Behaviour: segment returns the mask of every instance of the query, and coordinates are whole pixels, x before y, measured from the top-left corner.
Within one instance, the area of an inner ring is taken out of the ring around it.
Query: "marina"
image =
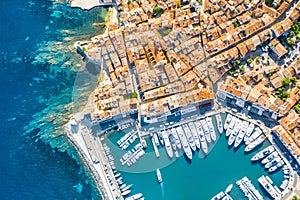
[[[178,135],[178,139],[182,145],[182,150],[180,150],[185,156],[171,161],[166,151],[166,146],[156,146],[153,137],[147,138],[152,140],[153,145],[149,146],[145,151],[145,155],[134,165],[130,166],[130,168],[122,167],[116,163],[118,169],[124,171],[132,170],[136,173],[123,173],[126,181],[134,183],[134,187],[130,188],[133,194],[142,191],[146,199],[150,194],[151,198],[159,199],[160,195],[164,194],[164,199],[171,199],[192,198],[194,194],[189,194],[182,190],[176,197],[171,188],[180,188],[185,185],[199,192],[199,186],[201,189],[201,196],[207,199],[211,198],[222,191],[222,187],[226,188],[230,183],[234,183],[246,175],[254,186],[265,199],[269,199],[261,189],[257,180],[262,175],[272,176],[275,184],[279,186],[286,187],[282,171],[270,174],[268,171],[264,171],[264,167],[258,164],[251,162],[251,159],[258,153],[266,148],[271,148],[268,141],[263,142],[261,147],[255,148],[245,155],[243,150],[246,146],[242,140],[240,149],[236,151],[225,148],[228,141],[225,135],[217,135],[216,141],[219,142],[215,145],[207,145],[207,157],[203,150],[203,144],[207,143],[204,133],[202,124],[199,119],[193,122],[193,123],[198,134],[201,150],[194,151],[198,156],[192,154],[191,147],[183,128],[184,125],[171,128],[161,132],[162,137],[169,134],[169,140],[172,151],[174,150],[172,143],[170,139],[170,135]],[[159,177],[156,171],[156,178],[153,178],[153,172],[151,176],[147,173],[142,172],[153,171],[153,167],[163,172],[164,176],[164,188],[157,187],[158,177]],[[231,194],[226,197],[225,191],[223,199],[233,199],[244,196],[244,193],[240,190],[238,186],[233,186]],[[177,178],[172,175],[176,170],[189,166],[196,170],[181,171],[180,176],[181,182],[179,183],[174,180]],[[203,182],[195,188],[185,177],[191,176],[196,179],[199,177]],[[211,180],[210,174],[214,174],[221,186],[213,189],[215,190],[205,189],[209,185],[213,185],[214,179]],[[147,186],[149,183],[149,190],[135,185],[142,181],[147,180]],[[226,158],[226,161],[222,163],[222,168],[210,168],[209,166],[215,165]],[[190,122],[185,125],[190,129],[190,136],[193,140],[195,137],[191,130],[193,130],[193,124],[190,128]],[[214,129],[218,130],[216,118],[212,118],[213,120]],[[160,154],[158,160],[155,155],[155,146]],[[222,120],[225,121],[225,116],[223,115]],[[257,143],[258,138],[252,142]],[[174,136],[175,145],[176,146],[176,140]],[[165,145],[169,142],[164,141]],[[192,160],[192,164],[188,163]],[[195,169],[201,169],[200,171]],[[234,176],[229,174],[235,174]]]

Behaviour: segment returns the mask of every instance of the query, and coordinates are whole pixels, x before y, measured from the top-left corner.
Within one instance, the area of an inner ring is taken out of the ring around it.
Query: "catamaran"
[[[173,155],[173,151],[171,145],[171,144],[166,131],[162,131],[162,137],[164,141],[165,147],[168,155],[172,160]]]
[[[205,136],[207,142],[210,143],[211,143],[211,135],[207,124],[205,120],[203,119],[201,120],[200,121],[202,126]]]
[[[255,127],[253,123],[249,123],[251,124],[249,125],[246,133],[244,137],[244,142],[246,142],[252,133],[254,129],[254,127]]]
[[[235,140],[238,133],[239,133],[241,126],[241,122],[243,122],[239,119],[237,119],[233,130],[233,133],[229,136],[228,145],[231,146]]]
[[[216,135],[212,121],[212,117],[207,117],[206,120],[208,127],[210,131],[212,141],[216,141]]]
[[[188,125],[191,131],[194,136],[194,138],[195,144],[198,149],[200,149],[200,143],[197,131],[195,126],[193,122],[190,122]]]
[[[220,134],[222,134],[223,130],[223,126],[222,119],[220,114],[219,114],[215,115],[215,116],[217,123],[217,125],[219,133]]]
[[[240,145],[243,140],[244,137],[247,131],[249,124],[249,122],[245,121],[243,121],[242,126],[237,136],[235,141],[234,146],[236,148]]]
[[[224,128],[226,131],[229,125],[232,120],[232,115],[230,114],[228,114],[225,121],[224,126]]]
[[[192,152],[186,137],[183,130],[181,126],[177,126],[179,127],[176,127],[176,130],[181,141],[183,149],[187,157],[191,160],[192,158]]]
[[[183,124],[183,126],[184,132],[189,143],[192,150],[195,151],[196,149],[195,140],[194,142],[193,135],[190,130],[187,124]]]
[[[199,138],[201,145],[202,150],[206,155],[208,151],[208,147],[205,137],[204,132],[202,128],[201,123],[198,121],[195,122],[195,123],[198,133]]]

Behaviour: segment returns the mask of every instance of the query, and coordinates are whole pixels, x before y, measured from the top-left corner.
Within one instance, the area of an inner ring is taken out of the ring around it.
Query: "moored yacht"
[[[244,137],[247,131],[249,124],[249,122],[245,121],[243,121],[241,128],[237,136],[235,141],[234,146],[236,148],[240,145],[243,140]]]
[[[201,123],[198,121],[196,121],[195,124],[196,127],[198,132],[199,139],[201,144],[201,148],[204,153],[207,154],[208,150],[208,146],[205,138],[204,131],[203,131]]]
[[[216,135],[213,124],[212,119],[212,117],[207,117],[206,120],[208,126],[211,136],[212,141],[216,141]]]
[[[175,128],[172,128],[171,131],[174,137],[176,144],[177,148],[180,149],[181,149],[181,143],[177,132]]]
[[[217,123],[217,125],[219,133],[220,134],[224,133],[223,132],[223,126],[222,119],[220,114],[219,114],[215,115],[215,116]]]
[[[192,150],[195,151],[196,149],[195,140],[194,142],[193,135],[190,130],[187,124],[183,124],[183,129],[187,139]]]
[[[177,128],[176,126],[176,130],[181,141],[184,152],[189,159],[191,160],[192,158],[192,152],[186,137],[183,130],[181,126],[178,126]]]
[[[265,168],[269,169],[267,168],[269,168],[277,165],[281,159],[280,157],[278,157],[274,158],[271,162],[268,162],[265,166]]]
[[[154,132],[153,137],[154,142],[158,148],[159,145],[159,141],[158,137],[156,133],[155,134]]]
[[[257,127],[256,126],[254,133],[249,137],[245,143],[247,146],[249,144],[259,137],[262,133],[261,129]]]
[[[259,145],[259,144],[263,143],[266,138],[266,136],[262,135],[261,136],[248,145],[246,146],[245,151],[245,152],[249,152]]]
[[[274,147],[272,146],[273,145],[269,146],[257,153],[251,158],[251,161],[256,161],[262,159],[270,154],[274,151]]]
[[[224,128],[226,131],[232,119],[232,115],[231,114],[227,114],[227,116],[224,124]]]
[[[240,119],[236,119],[236,121],[233,131],[229,137],[228,141],[228,145],[231,146],[235,140],[237,135],[238,135],[239,132],[241,127],[241,123],[242,121]]]
[[[244,137],[244,142],[246,142],[252,133],[254,129],[254,127],[255,127],[253,123],[249,123],[251,124],[249,125],[246,133]]]
[[[174,137],[172,133],[171,134],[169,129],[167,132],[168,133],[169,131],[169,136],[168,134],[170,142],[173,150],[176,151],[177,147],[176,148],[176,143]]]
[[[268,171],[269,171],[269,173],[275,172],[276,170],[282,167],[284,163],[283,160],[281,160],[274,166],[270,167]]]
[[[232,115],[231,120],[226,131],[226,137],[228,137],[232,134],[233,130],[236,120],[237,119],[233,116]]]
[[[198,135],[198,133],[195,126],[193,122],[190,122],[188,125],[194,137],[195,144],[198,149],[200,149],[200,143]]]
[[[166,150],[169,157],[170,158],[172,159],[173,155],[173,151],[171,145],[171,144],[166,131],[162,131],[162,138],[163,138]]]
[[[205,120],[203,119],[201,120],[200,121],[200,122],[202,126],[206,140],[208,143],[211,143],[211,135],[207,124]]]
[[[273,160],[277,157],[279,156],[277,155],[279,155],[277,151],[275,151],[273,152],[261,161],[262,164],[265,164],[272,161]]]

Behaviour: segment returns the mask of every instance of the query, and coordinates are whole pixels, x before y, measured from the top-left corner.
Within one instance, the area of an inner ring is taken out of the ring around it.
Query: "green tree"
[[[283,84],[286,86],[290,84],[291,82],[292,81],[288,78],[284,78],[283,80]]]
[[[238,66],[239,64],[240,66],[241,62],[240,60],[236,60],[235,62]]]
[[[132,0],[128,0],[127,3],[128,5],[132,3]]]
[[[246,62],[249,64],[251,64],[253,61],[253,59],[249,58],[249,60],[248,58]]]
[[[290,93],[286,91],[283,91],[280,95],[280,97],[283,101],[283,98],[288,98],[290,95]]]
[[[233,23],[234,28],[236,28],[240,26],[240,24],[236,21],[234,22]]]
[[[275,0],[265,0],[265,2],[267,5],[271,5],[274,1]]]
[[[242,71],[246,70],[245,69],[244,65],[241,65],[239,69]]]
[[[159,16],[164,13],[164,9],[163,9],[160,7],[157,6],[153,8],[153,16],[155,17]]]
[[[300,103],[296,104],[293,108],[295,111],[300,112]]]
[[[138,95],[137,92],[133,92],[131,95],[131,98],[137,98]]]
[[[280,93],[283,92],[284,88],[278,88],[278,90]]]
[[[293,77],[289,80],[293,83],[296,83],[298,81],[296,77]]]
[[[181,6],[181,2],[177,2],[177,4],[176,4],[178,8]]]

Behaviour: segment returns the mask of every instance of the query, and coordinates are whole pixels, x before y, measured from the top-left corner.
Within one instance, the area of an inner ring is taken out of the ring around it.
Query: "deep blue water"
[[[0,101],[0,193],[0,200],[13,199],[100,199],[99,195],[92,180],[80,163],[76,154],[63,135],[57,136],[63,132],[62,126],[71,110],[63,106],[72,102],[72,88],[77,73],[61,65],[67,60],[73,59],[64,55],[64,50],[50,53],[45,48],[56,42],[62,42],[64,36],[60,30],[64,28],[80,29],[84,25],[87,32],[77,33],[71,36],[86,36],[98,30],[83,23],[81,18],[76,20],[76,16],[85,17],[90,15],[86,12],[82,12],[74,9],[77,13],[73,14],[72,10],[63,5],[57,7],[62,11],[66,9],[67,16],[53,16],[53,2],[49,0],[36,0],[30,1],[12,0],[10,1],[0,1],[0,81],[1,96]],[[33,60],[42,52],[53,57],[57,55],[64,58],[56,62],[55,66],[45,62]],[[94,15],[89,22],[102,18]],[[74,58],[80,60],[73,51],[65,53],[74,54]]]

